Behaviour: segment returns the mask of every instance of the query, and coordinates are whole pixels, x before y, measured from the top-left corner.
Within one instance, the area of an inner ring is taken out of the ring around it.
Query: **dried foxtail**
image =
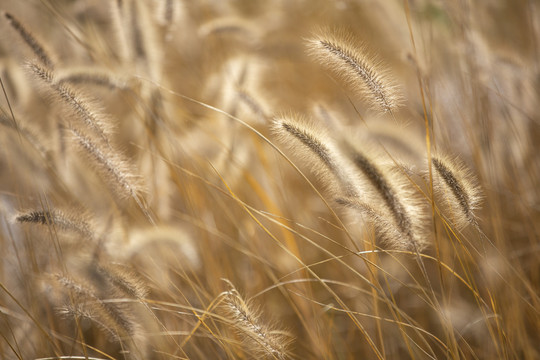
[[[127,83],[113,74],[105,70],[97,70],[93,68],[74,68],[72,69],[64,69],[60,72],[57,73],[56,80],[58,84],[87,85],[94,85],[104,87],[113,90],[117,89],[124,90],[128,88]]]
[[[64,84],[57,81],[52,71],[42,67],[34,62],[30,62],[28,66],[35,76],[36,76],[48,86],[57,97],[61,99],[64,104],[90,129],[104,142],[110,147],[108,136],[109,130],[107,126],[109,122],[103,121],[104,116],[94,109],[92,107],[87,100],[86,100],[74,90]]]
[[[338,204],[350,209],[360,214],[374,229],[378,238],[382,243],[395,249],[414,251],[421,251],[425,244],[418,243],[405,236],[395,224],[388,216],[387,211],[381,207],[377,207],[353,198],[347,198],[339,197],[335,199]]]
[[[135,326],[132,320],[119,308],[113,303],[108,303],[103,300],[92,286],[84,283],[80,280],[76,280],[69,277],[56,274],[54,277],[57,283],[61,285],[66,289],[72,292],[74,296],[74,304],[70,305],[77,305],[78,310],[85,309],[85,311],[80,313],[87,315],[92,320],[99,319],[98,324],[103,326],[104,330],[110,333],[115,341],[121,341],[122,338],[131,336],[134,332]]]
[[[76,216],[72,214],[68,215],[61,210],[53,209],[48,210],[32,210],[19,213],[15,216],[15,220],[19,223],[24,223],[53,226],[60,230],[74,232],[82,236],[87,239],[96,239],[97,237],[91,224],[82,216]]]
[[[230,281],[225,280],[231,289],[221,294],[224,298],[224,309],[226,318],[230,319],[231,324],[243,340],[245,346],[260,358],[285,360],[290,358],[288,348],[291,341],[291,335],[284,331],[275,329],[263,321],[260,314],[249,301],[245,301]]]
[[[20,36],[23,40],[31,49],[43,65],[51,69],[54,68],[54,63],[51,57],[40,42],[33,36],[31,32],[27,30],[25,26],[14,16],[8,12],[3,12],[4,17],[6,18],[11,26]]]
[[[383,234],[386,241],[389,245],[395,244],[399,248],[422,250],[426,244],[423,228],[423,221],[425,217],[425,209],[413,189],[407,176],[403,173],[403,169],[376,163],[373,158],[366,153],[361,151],[346,140],[342,146],[344,152],[351,160],[361,175],[362,179],[367,180],[365,191],[369,193],[373,203],[368,205],[355,199],[340,198],[337,203],[359,210],[366,215],[374,224],[379,233]]]
[[[122,294],[137,299],[143,299],[148,294],[149,290],[137,274],[135,274],[133,270],[126,266],[120,264],[108,262],[97,263],[96,268],[98,273],[106,279]]]
[[[303,151],[306,159],[313,164],[313,169],[317,173],[330,178],[330,183],[332,177],[337,182],[340,192],[344,192],[348,196],[358,196],[357,189],[359,188],[354,184],[352,175],[347,164],[342,161],[338,150],[335,146],[332,140],[323,130],[314,128],[316,127],[311,125],[304,119],[296,117],[282,117],[274,119],[274,123],[273,130],[282,138],[282,142],[288,145],[293,149]]]
[[[372,108],[385,112],[391,112],[399,106],[402,100],[402,96],[398,88],[394,83],[389,75],[387,70],[382,67],[379,61],[369,54],[366,45],[356,45],[351,36],[342,36],[328,32],[313,37],[308,41],[309,53],[315,60],[338,75],[356,91],[368,100],[368,102]]]
[[[127,300],[116,291],[116,284],[108,282],[106,277],[102,277],[102,273],[94,271],[91,266],[86,274],[88,282],[59,274],[53,276],[54,280],[65,289],[69,291],[71,295],[65,305],[58,309],[61,314],[77,318],[80,317],[87,318],[108,334],[116,342],[127,345],[130,353],[138,358],[146,358],[147,346],[147,340],[141,330],[141,325],[133,315],[133,308]]]
[[[441,198],[446,209],[449,210],[449,217],[459,229],[463,228],[469,224],[478,227],[477,219],[474,212],[479,208],[482,201],[482,196],[476,179],[463,163],[457,159],[451,159],[446,156],[437,155],[432,158],[432,163],[434,171],[434,175],[433,179],[435,195]]]
[[[248,109],[256,116],[259,122],[263,123],[269,120],[269,116],[261,103],[254,98],[246,89],[239,88],[237,91],[237,96],[241,103],[245,104]]]
[[[98,143],[78,129],[71,127],[71,132],[75,143],[79,146],[84,154],[92,160],[97,170],[112,187],[117,190],[116,194],[120,195],[120,197],[132,197],[138,200],[138,194],[141,189],[139,182],[139,177],[133,174],[127,162],[121,158],[119,154],[115,152],[110,148],[101,147]]]

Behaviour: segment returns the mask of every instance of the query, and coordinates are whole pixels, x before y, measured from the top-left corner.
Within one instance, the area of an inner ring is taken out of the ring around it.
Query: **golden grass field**
[[[0,254],[0,359],[540,359],[540,3],[534,0],[452,1],[420,0],[198,0],[4,0],[0,2]]]

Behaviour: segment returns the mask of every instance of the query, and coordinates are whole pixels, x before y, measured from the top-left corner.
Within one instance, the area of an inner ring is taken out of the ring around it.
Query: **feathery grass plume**
[[[474,211],[478,209],[482,201],[481,191],[476,179],[468,168],[458,159],[438,154],[432,157],[432,164],[435,171],[433,179],[435,194],[442,200],[443,204],[449,212],[449,217],[457,228],[461,229],[470,224],[474,225],[475,227],[479,227]]]
[[[30,62],[28,66],[35,76],[36,76],[52,89],[54,94],[59,97],[68,108],[90,129],[97,135],[110,147],[110,143],[107,134],[110,132],[108,128],[108,122],[104,121],[103,122],[104,116],[100,114],[90,106],[88,101],[84,99],[72,89],[65,85],[57,82],[53,73],[50,71],[40,66],[34,62]]]
[[[105,262],[101,262],[96,265],[96,268],[99,274],[109,281],[112,285],[122,293],[127,295],[136,299],[143,299],[148,294],[149,290],[142,280],[133,270],[126,266],[117,263]]]
[[[237,95],[238,99],[250,109],[257,117],[259,122],[263,123],[267,121],[269,117],[266,112],[261,103],[256,100],[247,90],[243,89],[237,89]]]
[[[58,84],[63,84],[65,83],[79,85],[85,85],[90,84],[105,87],[113,90],[115,89],[124,90],[128,88],[126,82],[119,79],[113,74],[104,70],[97,70],[93,68],[75,68],[73,69],[64,69],[56,74],[56,80]]]
[[[159,226],[138,230],[130,232],[130,236],[129,243],[124,246],[122,254],[126,260],[132,260],[137,257],[144,260],[145,268],[149,269],[154,266],[152,258],[149,254],[159,254],[163,252],[174,254],[174,258],[181,258],[183,263],[195,270],[199,270],[202,265],[200,256],[195,245],[195,242],[188,232],[179,227]],[[157,258],[162,255],[156,255]]]
[[[131,318],[114,303],[105,302],[98,294],[97,289],[88,284],[84,284],[81,280],[75,280],[55,273],[54,278],[58,284],[71,291],[74,297],[73,305],[80,309],[86,309],[79,312],[86,315],[91,320],[96,320],[97,325],[102,325],[104,329],[112,336],[115,341],[121,342],[122,339],[133,335],[136,326]]]
[[[256,39],[258,35],[255,28],[252,23],[242,18],[232,17],[228,17],[222,18],[220,17],[209,21],[202,25],[198,30],[199,36],[203,38],[214,35],[221,34],[237,34],[246,36],[249,39]]]
[[[141,191],[140,178],[132,173],[132,170],[126,161],[122,159],[118,153],[114,152],[112,148],[103,148],[89,137],[79,130],[75,128],[69,129],[73,135],[73,140],[81,149],[83,154],[92,160],[96,169],[102,176],[113,188],[117,190],[116,194],[121,198],[131,197],[137,200],[139,192]]]
[[[391,221],[387,213],[383,208],[366,203],[353,198],[336,198],[336,202],[340,205],[358,212],[365,217],[369,224],[373,226],[376,232],[377,238],[381,243],[396,249],[410,251],[420,251],[424,249],[426,244],[421,237],[417,242],[415,238],[412,239],[405,234],[396,226],[395,221]]]
[[[306,160],[313,164],[313,170],[318,174],[326,176],[334,177],[341,191],[345,192],[349,196],[358,196],[357,187],[353,180],[348,165],[342,160],[339,152],[331,138],[327,135],[323,129],[316,129],[313,125],[308,123],[304,118],[295,115],[285,117],[275,118],[273,122],[273,131],[282,138],[282,142],[289,146],[294,150],[298,150],[307,149]],[[319,161],[314,161],[314,156]],[[295,140],[290,142],[291,137]],[[296,145],[299,141],[301,146]]]
[[[66,305],[57,309],[60,314],[89,319],[110,336],[111,340],[121,344],[123,348],[127,345],[127,349],[134,358],[147,359],[147,338],[142,334],[140,320],[134,316],[132,304],[121,300],[125,299],[115,292],[114,283],[112,289],[105,285],[107,280],[90,265],[85,276],[86,282],[80,279],[75,279],[58,274],[53,275],[54,280],[65,289],[71,292],[71,296],[64,301]]]
[[[66,215],[63,211],[55,209],[50,210],[34,210],[22,212],[15,216],[15,220],[19,223],[30,223],[50,226],[54,226],[58,229],[77,233],[87,239],[96,239],[97,237],[90,223],[86,220],[84,215],[74,215],[74,210],[71,215]]]
[[[115,324],[111,323],[108,319],[103,319],[96,315],[95,311],[92,310],[89,306],[82,302],[78,302],[71,303],[67,302],[62,306],[57,307],[56,311],[60,316],[65,318],[82,319],[86,319],[95,324],[100,329],[105,333],[108,334],[108,338],[115,342],[121,342],[121,338],[116,329]]]
[[[21,37],[27,44],[38,58],[42,64],[51,69],[55,68],[54,67],[54,63],[48,53],[35,37],[29,32],[19,20],[10,13],[6,12],[3,12],[4,17],[6,18],[14,30],[18,32]]]
[[[288,348],[292,340],[290,335],[285,331],[273,329],[273,326],[263,322],[260,314],[249,301],[245,301],[230,281],[225,280],[230,289],[222,294],[225,298],[223,308],[227,318],[230,319],[232,325],[237,332],[239,336],[243,338],[243,343],[249,351],[257,355],[258,358],[269,358],[282,360],[291,358]]]
[[[352,36],[330,31],[323,31],[308,40],[309,54],[321,64],[337,74],[356,91],[367,98],[371,108],[384,112],[391,112],[399,106],[402,100],[402,96],[397,85],[392,80],[387,70],[383,68],[378,60],[368,52],[366,45],[357,44]]]
[[[371,158],[357,149],[349,143],[345,142],[344,146],[344,151],[373,188],[374,192],[384,205],[381,208],[393,219],[393,223],[402,237],[414,244],[414,248],[422,248],[425,246],[421,230],[423,208],[410,189],[408,189],[408,179],[404,178],[398,171],[392,172],[391,169],[386,169],[382,166],[378,166]]]

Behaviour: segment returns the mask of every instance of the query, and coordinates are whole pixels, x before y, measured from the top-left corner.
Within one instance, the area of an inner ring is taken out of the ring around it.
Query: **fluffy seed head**
[[[32,35],[18,19],[11,14],[7,12],[3,12],[4,17],[6,18],[14,30],[18,32],[21,37],[31,49],[43,65],[51,69],[54,67],[54,63],[48,53],[44,48],[42,44]]]
[[[385,69],[381,65],[379,61],[369,54],[366,45],[360,44],[356,44],[351,36],[343,35],[325,31],[308,40],[308,44],[309,54],[320,64],[326,67],[338,75],[346,82],[357,92],[365,98],[372,108],[384,112],[392,111],[399,106],[402,98],[398,88],[393,82]]]
[[[284,116],[274,119],[274,124],[273,128],[276,134],[281,137],[282,142],[287,145],[293,150],[303,155],[308,162],[312,164],[313,170],[317,174],[328,178],[329,183],[337,183],[338,188],[341,193],[345,193],[349,196],[356,196],[358,187],[354,183],[354,178],[347,163],[343,161],[342,157],[335,145],[331,137],[326,134],[324,130],[309,123],[303,117],[294,116]]]
[[[96,236],[89,222],[85,218],[83,214],[83,216],[71,214],[68,215],[61,210],[53,209],[48,210],[34,210],[18,213],[14,219],[19,223],[30,223],[42,225],[49,225],[54,226],[61,230],[69,231],[77,233],[88,239],[95,239]]]
[[[253,305],[245,301],[236,289],[230,282],[226,280],[231,289],[223,293],[225,300],[224,310],[227,318],[229,318],[234,328],[243,339],[244,344],[254,353],[260,356],[260,358],[285,360],[290,358],[287,348],[290,342],[290,335],[283,331],[276,330],[270,325],[264,322],[259,312],[254,309]]]
[[[482,201],[482,196],[476,179],[470,171],[459,159],[451,159],[450,157],[442,155],[437,155],[432,158],[434,178],[433,177],[435,195],[439,198],[446,210],[448,210],[448,216],[459,229],[463,228],[469,224],[478,226],[476,217],[474,211],[479,208]]]
[[[71,130],[74,141],[79,147],[84,155],[90,158],[93,162],[96,169],[111,186],[113,188],[117,190],[116,194],[120,197],[130,197],[137,198],[140,188],[139,181],[139,177],[133,174],[128,163],[122,159],[120,155],[111,148],[106,148],[101,146],[89,136],[77,129],[73,128]]]

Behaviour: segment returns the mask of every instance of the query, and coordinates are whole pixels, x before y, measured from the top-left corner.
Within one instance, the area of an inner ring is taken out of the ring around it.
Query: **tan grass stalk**
[[[148,56],[147,48],[144,43],[143,32],[144,31],[140,23],[140,10],[138,7],[138,3],[136,0],[128,1],[128,8],[129,6],[128,14],[130,22],[131,28],[131,46],[133,50],[133,55],[137,58],[146,60]]]
[[[177,9],[179,2],[174,0],[160,0],[158,7],[158,16],[159,22],[163,25],[170,26],[173,22],[174,19],[177,15],[178,9]]]
[[[261,358],[268,358],[284,360],[290,358],[288,347],[290,344],[290,335],[283,331],[275,330],[261,319],[260,312],[255,310],[253,305],[249,302],[245,301],[236,289],[233,284],[226,280],[230,289],[223,294],[225,298],[224,305],[224,310],[238,334],[243,340],[245,347]]]
[[[432,162],[434,170],[434,191],[443,201],[449,211],[449,217],[459,229],[463,228],[469,224],[479,227],[474,211],[478,209],[482,201],[482,195],[476,179],[471,172],[459,159],[451,159],[447,156],[437,155],[432,158]]]
[[[400,104],[402,97],[397,86],[393,82],[385,69],[381,65],[368,51],[366,45],[357,45],[351,36],[347,36],[333,33],[329,31],[313,37],[308,41],[309,53],[318,62],[338,75],[352,87],[356,91],[361,95],[365,97],[372,108],[385,112],[390,112],[397,108]]]
[[[157,81],[161,76],[161,54],[156,35],[154,24],[149,17],[149,9],[144,2],[133,0],[118,1],[112,6],[113,14],[113,20],[118,31],[119,44],[122,48],[122,56],[124,61],[138,66],[152,79]]]
[[[31,34],[19,20],[10,13],[6,12],[3,12],[4,17],[8,20],[8,22],[11,26],[21,37],[31,49],[43,65],[51,69],[55,68],[54,67],[54,63],[51,58],[47,52],[37,39]]]

